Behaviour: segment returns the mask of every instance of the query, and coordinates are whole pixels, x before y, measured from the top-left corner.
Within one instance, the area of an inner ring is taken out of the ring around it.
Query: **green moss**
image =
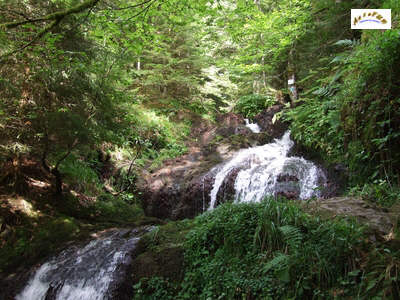
[[[169,246],[163,249],[147,251],[139,255],[134,261],[134,269],[132,273],[134,282],[138,282],[142,278],[160,277],[167,278],[172,281],[178,281],[182,280],[184,270],[183,266],[184,262],[184,250],[182,246]]]
[[[82,205],[79,199],[70,194],[66,196],[64,201],[58,205],[60,211],[68,215],[70,215],[80,219],[89,220],[93,222],[102,222],[125,223],[134,223],[141,219],[144,215],[143,209],[134,201],[130,201],[133,203],[129,203],[120,197],[115,197],[109,194],[101,195],[87,205]]]
[[[5,272],[21,265],[29,265],[39,260],[48,256],[61,247],[67,242],[85,236],[87,232],[81,230],[76,220],[72,217],[60,216],[61,217],[51,218],[47,217],[39,220],[38,222],[32,221],[29,225],[25,224],[12,228],[5,244],[0,250],[0,272]]]
[[[132,275],[135,283],[144,278],[158,277],[167,278],[173,282],[182,280],[183,276],[184,250],[183,244],[185,240],[185,236],[193,226],[193,220],[182,220],[184,221],[171,222],[165,225],[157,227],[146,235],[140,240],[136,249],[137,251],[137,256],[132,265],[133,265]]]

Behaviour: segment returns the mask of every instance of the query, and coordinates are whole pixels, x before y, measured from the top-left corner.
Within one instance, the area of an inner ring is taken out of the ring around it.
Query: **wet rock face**
[[[348,180],[349,173],[345,165],[339,164],[332,165],[325,162],[319,153],[315,150],[304,146],[296,142],[288,154],[290,156],[296,156],[303,157],[308,160],[312,161],[325,172],[326,177],[327,181],[323,187],[321,191],[321,197],[326,199],[327,198],[336,197],[342,194],[346,187]]]
[[[191,148],[189,153],[178,158],[164,162],[163,167],[151,173],[144,171],[138,183],[138,188],[141,193],[142,202],[146,215],[162,218],[178,219],[191,218],[207,210],[210,200],[210,192],[214,183],[214,175],[210,170],[216,165],[231,157],[239,148],[251,146],[257,137],[245,126],[245,122],[243,117],[232,113],[217,116],[217,126],[204,128],[194,127],[195,134],[199,144]],[[225,195],[230,194],[233,190],[233,185],[226,183],[227,189]],[[264,139],[268,138],[264,135],[260,135]]]
[[[336,198],[320,199],[304,204],[304,208],[312,212],[318,211],[321,212],[326,212],[335,216],[340,215],[350,217],[354,217],[359,221],[366,224],[371,228],[375,230],[378,234],[383,235],[389,234],[395,223],[392,215],[383,209],[366,202],[360,198],[354,197],[334,197]]]
[[[179,163],[171,168],[167,175],[160,174],[161,169],[143,184],[142,200],[146,215],[162,218],[169,218],[173,220],[187,218],[191,218],[201,213],[206,210],[210,202],[210,198],[209,194],[214,181],[211,173],[205,175],[201,172],[202,168],[197,165],[198,169],[192,165],[187,167],[182,167]]]
[[[243,117],[239,115],[232,113],[228,113],[226,114],[221,114],[216,117],[217,124],[218,124],[222,127],[228,127],[235,128],[239,126],[240,125],[245,125],[245,121]]]
[[[275,137],[281,137],[288,128],[288,124],[280,120],[275,120],[275,122],[272,122],[274,117],[276,113],[280,112],[283,109],[283,105],[275,105],[266,109],[257,115],[253,118],[254,120],[259,126],[263,132],[265,132],[271,136]]]
[[[284,197],[288,199],[298,199],[300,195],[300,191],[299,180],[300,179],[295,176],[287,174],[280,174],[277,179],[276,187],[276,196],[279,196]]]
[[[223,203],[233,201],[235,196],[235,181],[237,176],[241,169],[242,168],[235,168],[226,176],[217,194],[217,198],[216,205],[219,205]]]
[[[290,182],[290,181],[294,182],[298,182],[299,180],[296,176],[287,174],[280,174],[277,179],[277,182]]]

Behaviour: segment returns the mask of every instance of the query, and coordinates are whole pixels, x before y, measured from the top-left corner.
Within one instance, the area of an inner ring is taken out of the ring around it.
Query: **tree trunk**
[[[61,174],[58,169],[54,168],[51,171],[55,178],[55,183],[56,195],[61,195],[62,193],[62,178]]]
[[[298,98],[298,93],[296,83],[295,69],[294,56],[294,48],[292,48],[289,53],[288,66],[288,87],[291,100],[291,106],[294,107],[295,103],[295,102]]]

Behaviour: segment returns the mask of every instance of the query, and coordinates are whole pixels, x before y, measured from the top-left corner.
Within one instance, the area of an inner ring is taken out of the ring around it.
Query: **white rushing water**
[[[247,126],[252,132],[256,133],[260,133],[261,130],[258,124],[256,123],[249,123],[249,120],[247,119],[245,119],[246,124],[246,128]]]
[[[300,199],[306,199],[320,195],[319,184],[324,184],[326,180],[325,176],[321,170],[311,162],[299,157],[288,157],[287,155],[294,143],[290,138],[290,131],[287,131],[281,139],[276,139],[273,143],[241,150],[229,161],[227,162],[217,171],[214,184],[210,194],[211,200],[209,209],[213,209],[216,205],[217,195],[226,177],[233,171],[239,169],[234,185],[235,191],[235,200],[244,202],[255,201],[259,201],[267,195],[275,195],[281,191],[291,191],[297,194]],[[290,180],[284,180],[285,177]]]
[[[119,280],[121,276],[121,265],[128,264],[130,261],[129,253],[133,250],[139,237],[130,230],[117,230],[103,237],[91,241],[82,248],[73,247],[66,250],[41,266],[31,278],[24,290],[15,298],[18,300],[36,300],[47,299],[70,300],[97,300],[110,299],[110,286],[115,282]]]

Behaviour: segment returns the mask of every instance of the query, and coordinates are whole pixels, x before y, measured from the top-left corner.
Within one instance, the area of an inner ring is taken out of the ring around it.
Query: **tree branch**
[[[2,8],[0,8],[0,11],[8,12],[8,13],[16,15],[21,16],[27,20],[31,20],[30,19],[28,16],[21,12],[14,10]]]
[[[22,51],[33,44],[42,37],[49,32],[55,27],[66,17],[72,14],[75,14],[89,8],[90,10],[88,16],[93,8],[100,0],[88,0],[81,4],[66,10],[59,12],[53,13],[43,17],[34,19],[29,19],[22,21],[11,22],[11,23],[0,24],[0,28],[3,27],[8,28],[8,29],[17,27],[24,24],[33,23],[43,21],[49,21],[53,20],[49,25],[44,28],[29,42],[23,46],[19,48],[10,51],[0,56],[0,62],[1,62],[8,57],[21,51]]]
[[[73,142],[64,156],[61,157],[57,162],[54,168],[54,169],[58,169],[60,164],[70,155],[75,147],[78,143],[79,139],[77,138],[75,138]]]
[[[147,14],[147,12],[151,6],[156,0],[151,0],[146,3],[149,3],[146,7],[136,14],[132,16],[125,20],[128,21],[138,16],[144,12]]]
[[[12,50],[0,56],[0,62],[1,62],[8,57],[21,51],[22,51],[33,44],[34,43],[55,27],[61,22],[61,19],[57,20],[56,20],[51,23],[42,30],[29,42],[23,46],[19,48]]]
[[[0,27],[4,27],[7,29],[11,29],[25,24],[32,23],[42,22],[46,21],[57,20],[61,21],[64,18],[69,15],[78,13],[86,9],[94,7],[100,0],[88,0],[84,2],[69,9],[53,13],[50,14],[45,16],[33,19],[29,19],[21,21],[17,21],[6,23],[0,24]]]
[[[133,5],[125,7],[120,8],[118,7],[112,7],[113,10],[123,10],[135,8],[146,4],[154,0],[147,0],[145,1],[144,1],[140,3]]]

